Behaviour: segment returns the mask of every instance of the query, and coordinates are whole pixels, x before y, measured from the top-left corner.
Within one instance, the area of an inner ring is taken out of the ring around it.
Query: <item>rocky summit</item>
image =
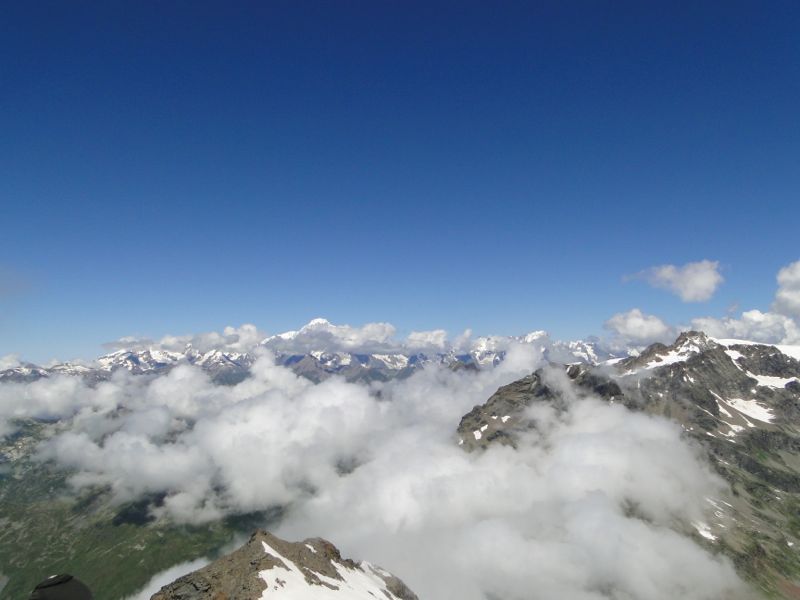
[[[201,600],[310,599],[417,600],[417,596],[399,579],[382,569],[367,562],[356,563],[352,560],[343,558],[334,545],[320,538],[309,539],[296,543],[287,542],[263,530],[257,530],[246,544],[237,550],[198,570],[181,577],[152,596],[151,600]]]
[[[563,412],[575,398],[590,397],[677,421],[707,457],[714,469],[729,483],[730,491],[726,498],[708,498],[710,522],[693,524],[698,541],[731,557],[741,575],[773,597],[800,598],[800,400],[800,347],[767,345],[737,340],[712,339],[700,332],[684,332],[672,345],[654,344],[635,357],[592,365],[551,365],[500,389],[485,402],[464,415],[457,429],[458,443],[467,451],[484,450],[494,443],[515,446],[538,425],[527,409],[537,403],[547,403]]]

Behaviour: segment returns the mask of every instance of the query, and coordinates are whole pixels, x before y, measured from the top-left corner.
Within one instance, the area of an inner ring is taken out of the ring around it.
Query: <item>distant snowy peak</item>
[[[162,369],[186,359],[186,354],[166,351],[158,349],[148,349],[139,351],[127,350],[120,350],[96,359],[101,371],[112,371],[119,368],[123,368],[135,372],[143,372]]]
[[[523,346],[537,349],[543,358],[552,362],[595,364],[612,357],[596,340],[563,342],[552,340],[547,332],[538,330],[519,336],[484,336],[473,339],[462,337],[453,345],[448,344],[444,330],[411,333],[405,341],[395,340],[393,327],[387,323],[372,323],[359,327],[337,325],[318,317],[300,328],[264,338],[244,351],[237,345],[237,351],[224,350],[224,346],[200,350],[188,343],[180,350],[174,344],[122,349],[100,357],[93,364],[81,365],[66,363],[45,367],[33,365],[18,365],[0,372],[0,381],[30,381],[54,375],[74,375],[93,381],[106,380],[118,371],[126,371],[136,375],[160,375],[182,364],[194,365],[204,370],[216,381],[222,383],[236,383],[245,378],[259,353],[265,350],[274,354],[276,362],[313,381],[321,381],[336,374],[352,381],[387,380],[410,375],[413,371],[434,364],[455,368],[486,369],[499,365],[514,347]]]
[[[153,600],[213,600],[223,598],[278,600],[417,600],[417,596],[398,578],[386,571],[367,562],[357,562],[343,557],[333,544],[321,538],[314,538],[295,543],[287,542],[265,531],[257,531],[244,546],[201,569],[188,574],[165,586],[153,596]]]
[[[409,366],[410,360],[408,356],[401,354],[375,354],[371,356],[371,358],[383,364],[387,368],[394,370],[399,370],[407,368]]]
[[[224,352],[219,350],[212,350],[202,353],[194,350],[191,346],[187,346],[184,352],[167,351],[154,348],[136,351],[130,350],[121,350],[99,357],[96,361],[101,371],[109,372],[118,369],[124,369],[136,373],[154,372],[167,369],[182,363],[193,364],[203,367],[219,366],[231,364],[239,365],[249,360],[249,355],[245,353]]]
[[[578,341],[571,341],[567,343],[568,352],[580,360],[589,364],[597,364],[601,361],[600,354],[604,356],[603,360],[606,360],[606,353],[598,348],[596,344],[590,342]]]
[[[275,342],[284,341],[290,341],[307,334],[320,330],[327,331],[337,328],[326,319],[322,318],[314,318],[298,330],[291,330],[268,337],[261,341],[261,345],[268,346]]]
[[[268,346],[272,343],[278,341],[290,341],[294,339],[298,336],[300,332],[295,330],[291,330],[293,331],[289,331],[270,336],[261,341],[261,345]]]

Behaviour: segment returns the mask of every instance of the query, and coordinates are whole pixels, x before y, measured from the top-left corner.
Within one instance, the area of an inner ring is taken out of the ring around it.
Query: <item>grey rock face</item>
[[[749,372],[760,375],[784,378],[800,377],[800,361],[792,357],[787,356],[778,349],[772,346],[743,344],[735,344],[727,347],[731,350],[742,355],[734,360],[739,366]]]
[[[698,537],[698,541],[730,556],[741,574],[776,597],[795,598],[800,596],[800,557],[796,548],[800,546],[800,371],[798,361],[773,346],[758,344],[721,344],[698,332],[686,332],[671,345],[654,344],[635,357],[607,365],[551,366],[502,388],[462,418],[457,431],[461,446],[474,451],[495,443],[513,445],[520,443],[520,433],[536,426],[526,415],[527,407],[542,401],[564,411],[565,391],[574,396],[589,395],[624,405],[629,409],[666,417],[681,423],[685,435],[704,450],[712,466],[731,486],[731,496],[713,505],[716,521],[709,524],[712,538]],[[563,370],[565,383],[554,385],[551,369]]]
[[[313,598],[316,592],[340,592],[342,599],[371,597],[389,600],[417,600],[417,596],[399,579],[385,571],[366,562],[359,563],[343,558],[334,545],[321,538],[308,539],[298,543],[287,542],[263,530],[255,532],[244,546],[201,569],[179,578],[156,593],[150,600],[256,600],[266,592],[268,598]]]
[[[566,410],[566,404],[562,394],[552,383],[547,381],[546,371],[541,369],[529,376],[500,388],[490,397],[484,405],[475,406],[470,412],[463,416],[457,430],[460,445],[466,450],[471,451],[478,448],[484,448],[493,443],[515,446],[518,433],[536,427],[533,421],[525,418],[525,409],[537,402],[545,402],[561,411]],[[617,384],[606,376],[585,366],[575,364],[564,368],[575,387],[575,393],[579,395],[593,393],[607,400],[624,401],[623,392]]]
[[[532,427],[534,423],[524,420],[524,409],[534,402],[539,401],[556,404],[560,403],[560,396],[544,382],[540,371],[522,379],[500,388],[487,401],[484,405],[476,406],[462,418],[457,429],[460,446],[469,451],[479,448],[484,448],[492,443],[514,446],[519,432]]]

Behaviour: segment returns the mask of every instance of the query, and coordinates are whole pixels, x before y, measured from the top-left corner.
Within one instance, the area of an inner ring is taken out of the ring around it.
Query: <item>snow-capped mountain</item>
[[[179,364],[194,365],[204,370],[218,383],[236,383],[247,377],[250,368],[260,353],[266,350],[274,354],[276,362],[313,381],[320,381],[337,374],[349,380],[384,380],[406,377],[416,370],[435,363],[455,368],[485,369],[501,363],[512,346],[521,345],[537,348],[546,360],[568,363],[579,362],[594,364],[612,357],[597,340],[563,342],[551,340],[545,331],[536,331],[520,336],[486,336],[477,338],[459,348],[444,346],[437,338],[430,342],[402,343],[391,340],[395,329],[386,324],[372,324],[360,329],[335,325],[324,319],[314,319],[300,329],[269,336],[245,352],[214,348],[200,351],[189,343],[180,350],[153,345],[143,348],[125,348],[100,357],[88,364],[62,363],[46,367],[28,364],[0,371],[0,381],[30,381],[59,374],[79,376],[91,381],[102,381],[120,369],[138,375],[156,375],[165,373]]]
[[[748,430],[774,428],[784,426],[800,427],[800,346],[777,346],[737,340],[711,338],[700,332],[683,332],[672,345],[653,344],[637,356],[596,364],[574,364],[566,369],[569,376],[580,389],[587,389],[610,400],[627,402],[631,407],[669,416],[680,421],[688,431],[701,430],[703,435],[735,442],[738,435]],[[505,443],[512,440],[512,432],[518,427],[521,407],[534,398],[527,391],[536,388],[547,388],[535,373],[523,384],[512,384],[497,394],[478,411],[465,417],[459,430],[460,438],[467,448],[485,446],[496,438]],[[555,393],[543,392],[543,396],[555,399]]]
[[[653,344],[635,357],[592,365],[584,363],[564,367],[575,397],[590,396],[634,410],[669,418],[681,425],[685,436],[704,452],[717,474],[727,481],[732,492],[727,497],[709,498],[709,519],[692,523],[691,535],[732,559],[742,575],[777,597],[794,598],[798,593],[800,530],[797,521],[797,508],[800,504],[800,346],[771,345],[739,340],[711,338],[700,332],[683,332],[672,345]],[[546,368],[499,389],[488,401],[464,415],[457,429],[457,443],[467,451],[479,451],[493,444],[514,445],[537,425],[528,407],[538,403],[548,403],[558,411],[568,410],[561,385],[551,385]]]
[[[263,530],[258,530],[244,546],[203,568],[188,574],[165,586],[153,596],[151,600],[210,600],[224,598],[243,600],[271,599],[302,600],[417,600],[417,596],[399,579],[386,571],[365,561],[359,563],[342,557],[334,545],[320,538],[309,539],[296,543],[287,542]]]

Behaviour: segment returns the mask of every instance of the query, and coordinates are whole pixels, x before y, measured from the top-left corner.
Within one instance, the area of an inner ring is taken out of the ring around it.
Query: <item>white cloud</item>
[[[15,354],[7,354],[9,355],[0,356],[0,370],[4,370],[9,369],[16,367],[20,365],[19,357]]]
[[[784,315],[756,310],[744,311],[739,318],[731,317],[720,318],[708,317],[697,318],[692,320],[692,327],[705,332],[712,337],[741,339],[765,343],[780,344],[800,344],[800,328],[794,320]]]
[[[679,426],[596,401],[573,399],[569,412],[559,415],[544,406],[536,412],[548,425],[536,429],[516,450],[496,446],[485,453],[465,454],[453,445],[450,428],[442,426],[456,417],[419,421],[415,426],[401,428],[374,452],[372,460],[305,503],[285,521],[279,533],[293,539],[316,533],[337,541],[347,554],[360,554],[397,572],[422,598],[528,598],[533,584],[540,599],[573,598],[599,600],[610,596],[651,599],[723,597],[741,585],[728,562],[708,555],[694,543],[668,529],[672,519],[691,520],[704,502],[703,497],[719,493],[719,481],[697,460],[695,451],[682,440]],[[428,389],[410,380],[394,402],[424,394],[423,401],[459,392],[458,382],[450,389]],[[625,515],[624,505],[635,504],[647,520],[641,520]]]
[[[663,265],[650,268],[643,271],[631,278],[643,279],[653,286],[670,292],[678,296],[685,302],[702,302],[710,299],[724,279],[719,272],[719,265],[718,261],[703,260],[698,262],[688,263],[680,267],[673,265]]]
[[[110,350],[130,350],[134,351],[154,349],[178,352],[183,351],[188,345],[200,352],[215,350],[237,353],[250,351],[266,336],[254,324],[244,324],[237,328],[230,326],[225,327],[222,333],[218,332],[210,332],[193,335],[178,336],[174,335],[167,335],[156,341],[146,338],[127,336],[103,345]]]
[[[444,329],[413,331],[404,339],[397,339],[394,325],[385,322],[369,323],[360,326],[338,325],[318,317],[297,330],[288,331],[266,337],[253,325],[243,325],[238,328],[227,327],[222,333],[212,332],[189,336],[165,336],[158,341],[143,338],[125,337],[105,346],[110,349],[182,352],[189,346],[201,352],[213,350],[254,353],[267,349],[279,354],[306,354],[312,352],[370,354],[412,354],[423,353],[430,356],[452,352],[477,354],[491,362],[490,353],[504,353],[507,348],[520,342],[533,345],[549,352],[554,361],[563,358],[566,362],[575,358],[568,350],[571,344],[553,340],[546,331],[539,330],[520,336],[474,336],[470,328],[451,340]]]
[[[452,341],[452,348],[457,351],[462,352],[469,350],[471,345],[472,333],[473,335],[472,329],[467,328]]]
[[[776,312],[786,315],[800,318],[800,259],[781,269],[777,275],[778,287],[773,307]]]
[[[765,312],[755,309],[742,312],[739,317],[729,316],[723,318],[709,317],[700,317],[692,320],[692,328],[704,331],[712,337],[741,339],[774,344],[800,344],[800,324],[792,317],[800,317],[800,260],[783,267],[777,274],[778,286],[772,308],[773,312]]]
[[[623,313],[617,313],[605,322],[604,327],[614,333],[618,341],[623,345],[633,344],[638,345],[646,345],[658,341],[663,342],[668,341],[675,336],[675,330],[656,316],[643,313],[640,309],[635,308]]]
[[[399,343],[392,339],[396,331],[394,326],[388,323],[368,323],[360,327],[355,327],[348,325],[335,325],[324,319],[318,318],[311,321],[299,330],[287,332],[270,337],[264,340],[264,346],[277,351],[296,353],[304,353],[314,350],[334,352],[381,353],[389,352],[398,347]]]
[[[509,344],[507,359],[495,369],[470,374],[432,366],[405,380],[365,385],[347,383],[335,377],[317,386],[296,376],[266,353],[255,363],[252,376],[235,386],[216,386],[198,369],[185,365],[154,381],[122,373],[94,388],[56,378],[32,384],[1,384],[2,400],[19,396],[35,399],[36,411],[21,401],[14,406],[31,414],[61,415],[67,427],[43,446],[41,455],[75,471],[73,486],[108,485],[120,501],[159,491],[167,495],[162,506],[153,510],[162,517],[193,523],[282,504],[290,507],[279,532],[291,540],[320,534],[337,543],[346,555],[367,558],[400,575],[421,597],[478,600],[487,596],[526,599],[535,581],[538,598],[602,599],[612,590],[619,596],[649,599],[725,597],[740,584],[729,562],[712,555],[671,527],[682,524],[686,529],[707,510],[706,496],[720,494],[720,482],[697,457],[675,424],[591,399],[570,398],[567,413],[559,414],[542,404],[530,414],[548,425],[530,432],[515,449],[497,446],[484,453],[463,453],[453,436],[460,417],[496,390],[541,365],[541,353],[531,345]],[[629,514],[633,504],[642,518]]]
[[[408,335],[405,345],[410,348],[421,349],[433,349],[437,351],[443,351],[447,347],[448,341],[447,331],[440,329],[435,330],[416,332],[415,330]]]

